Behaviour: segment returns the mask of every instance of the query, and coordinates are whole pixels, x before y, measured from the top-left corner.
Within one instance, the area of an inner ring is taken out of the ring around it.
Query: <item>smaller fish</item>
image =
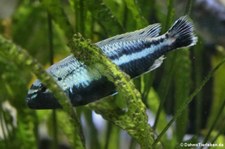
[[[189,47],[195,45],[197,41],[197,38],[193,32],[193,26],[186,16],[185,16],[178,19],[166,33],[162,35],[159,35],[161,29],[160,24],[156,24],[150,25],[145,28],[136,31],[115,36],[97,43],[96,44],[102,51],[104,55],[105,55],[123,71],[128,74],[132,79],[157,68],[162,64],[164,58],[163,55],[168,52],[181,47]],[[78,61],[72,54],[64,59],[53,65],[48,68],[47,71],[64,91],[71,101],[74,106],[79,106],[84,105],[110,95],[114,95],[116,92],[113,82],[111,82],[97,70],[91,67],[87,66],[82,62]],[[26,100],[29,107],[33,109],[53,109],[61,107],[50,90],[45,87],[38,79],[32,85],[28,93]]]

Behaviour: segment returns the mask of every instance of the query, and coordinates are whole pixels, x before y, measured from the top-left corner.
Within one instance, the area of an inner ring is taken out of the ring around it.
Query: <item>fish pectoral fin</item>
[[[160,57],[154,61],[153,65],[150,66],[152,67],[150,67],[148,72],[149,72],[159,67],[160,67],[163,62],[164,58],[165,59],[164,55]]]
[[[155,23],[155,24],[150,25],[142,29],[131,32],[130,32],[123,34],[112,37],[102,41],[96,43],[97,46],[101,47],[107,44],[113,44],[115,42],[122,41],[120,42],[125,41],[143,38],[150,38],[157,37],[159,34],[161,30],[161,25],[159,23]]]

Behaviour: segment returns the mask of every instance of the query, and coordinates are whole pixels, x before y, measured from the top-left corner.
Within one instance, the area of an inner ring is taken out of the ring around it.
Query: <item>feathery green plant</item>
[[[5,39],[4,37],[0,36],[0,45],[1,53],[6,57],[14,61],[16,65],[21,65],[27,67],[27,69],[32,70],[38,77],[54,94],[58,100],[58,101],[65,111],[71,118],[70,117],[70,122],[74,124],[74,128],[73,133],[77,134],[74,142],[76,142],[76,147],[84,148],[83,136],[78,119],[70,101],[66,95],[64,93],[57,83],[55,83],[53,79],[44,69],[38,62],[29,55],[26,51],[19,47],[15,45],[11,42]]]
[[[185,2],[184,12],[178,13],[175,7],[178,2],[174,0],[160,1],[130,0],[71,0],[67,1],[53,0],[42,0],[40,1],[21,1],[10,18],[0,20],[0,32],[13,40],[13,43],[0,35],[0,106],[7,100],[17,111],[17,123],[15,127],[8,116],[9,111],[0,110],[0,130],[3,125],[3,119],[7,124],[7,128],[3,130],[4,139],[0,138],[0,148],[13,148],[18,147],[25,148],[38,148],[39,142],[38,126],[47,119],[49,128],[55,125],[57,132],[55,136],[50,134],[56,140],[51,147],[56,148],[64,136],[72,148],[119,148],[122,142],[126,142],[128,148],[136,148],[136,141],[143,148],[151,148],[159,142],[164,145],[158,147],[171,148],[180,147],[178,144],[184,141],[194,143],[200,135],[204,138],[203,142],[221,143],[225,145],[224,110],[224,70],[220,68],[224,62],[224,53],[214,56],[212,52],[206,54],[205,41],[201,40],[195,48],[178,50],[172,53],[168,54],[163,66],[153,72],[144,75],[140,78],[134,80],[136,87],[130,79],[113,64],[89,41],[80,36],[72,36],[79,31],[85,38],[89,38],[93,41],[98,41],[116,34],[141,28],[156,21],[162,23],[164,33],[181,13],[191,15],[195,4],[192,0]],[[54,31],[53,38],[49,40],[54,48],[54,61],[64,57],[69,52],[66,42],[71,41],[72,52],[75,57],[89,66],[99,70],[110,80],[114,82],[119,93],[115,98],[111,97],[74,109],[67,98],[58,86],[45,72],[41,63],[45,66],[49,63],[48,45],[47,32]],[[47,111],[32,111],[25,104],[25,98],[31,77],[30,73],[36,74],[39,79],[50,88],[63,106],[63,110],[57,110],[55,120],[50,119],[51,114]],[[214,85],[210,87],[212,94],[212,105],[206,127],[202,129],[202,110],[204,106],[204,86],[209,86],[208,82],[211,77]],[[107,129],[101,134],[95,125],[92,115],[92,110],[101,115],[107,122]],[[194,129],[193,135],[195,139],[183,140],[188,130],[188,125],[193,125]],[[205,55],[209,57],[208,61],[214,68],[205,76]],[[121,128],[133,138],[127,143],[121,133]],[[196,110],[196,118],[193,123],[191,120],[190,110]],[[47,16],[52,17],[52,29],[48,28]],[[79,121],[85,117],[86,124],[81,127]],[[197,103],[195,107],[188,107],[193,100]],[[153,120],[153,130],[148,123],[148,119]],[[88,134],[83,135],[81,129],[87,130]],[[26,51],[15,45],[19,45],[28,50]],[[152,114],[146,117],[146,110]],[[172,115],[171,119],[167,120],[167,115]],[[219,50],[224,52],[224,47]],[[172,132],[169,137],[168,131]],[[39,60],[33,59],[31,55]]]
[[[115,83],[117,91],[122,94],[125,101],[126,105],[125,109],[121,109],[115,105],[115,109],[109,110],[109,106],[104,105],[106,104],[100,105],[97,103],[92,106],[93,109],[97,111],[105,118],[111,121],[116,125],[124,129],[133,137],[138,141],[143,148],[151,148],[151,144],[153,143],[153,133],[150,127],[147,122],[147,116],[145,113],[145,107],[141,100],[141,96],[139,92],[135,89],[134,85],[130,82],[129,77],[120,71],[118,67],[109,60],[102,54],[100,49],[96,46],[90,43],[91,42],[86,40],[80,35],[76,35],[70,43],[70,46],[75,57],[78,57],[78,61],[83,61],[87,66],[92,67],[96,69],[108,78],[110,81]],[[122,113],[118,113],[118,110],[121,110]],[[79,49],[77,50],[74,49]]]

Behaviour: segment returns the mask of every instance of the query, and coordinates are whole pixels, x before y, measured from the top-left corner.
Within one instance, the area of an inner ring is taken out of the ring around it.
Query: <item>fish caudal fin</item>
[[[184,47],[188,47],[192,46],[196,44],[198,39],[193,32],[194,30],[192,22],[190,22],[187,16],[186,16],[179,18],[168,31],[167,34],[169,37],[170,38],[174,39],[175,41],[173,45],[176,48]]]

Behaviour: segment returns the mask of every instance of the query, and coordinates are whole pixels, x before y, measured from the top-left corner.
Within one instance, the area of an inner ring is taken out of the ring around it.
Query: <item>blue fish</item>
[[[95,44],[101,49],[103,54],[106,56],[124,72],[132,78],[138,77],[142,74],[149,72],[159,67],[162,63],[164,59],[164,54],[175,49],[183,47],[189,47],[195,45],[197,41],[197,38],[194,33],[193,25],[189,20],[187,16],[179,18],[165,34],[159,35],[161,29],[160,24],[153,24],[139,30],[115,36],[99,42]],[[111,82],[97,70],[84,64],[85,63],[78,61],[72,54],[64,59],[53,65],[48,68],[47,71],[64,91],[69,98],[74,106],[79,106],[87,104],[116,93],[114,82]],[[50,90],[45,87],[38,79],[32,85],[29,91],[26,99],[28,106],[33,109],[53,109],[61,107]]]

